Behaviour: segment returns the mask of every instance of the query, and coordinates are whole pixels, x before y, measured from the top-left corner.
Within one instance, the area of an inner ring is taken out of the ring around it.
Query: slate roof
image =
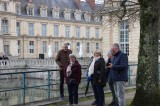
[[[40,6],[42,5],[46,5],[48,8],[48,17],[44,17],[47,19],[53,19],[52,15],[52,11],[53,7],[57,7],[56,6],[60,8],[60,14],[59,19],[56,20],[71,21],[75,21],[75,22],[78,20],[75,20],[74,15],[75,10],[79,8],[77,6],[75,0],[32,0],[32,4],[33,3],[35,7],[34,8],[34,16],[27,16],[26,8],[28,3],[28,0],[16,0],[21,3],[21,16],[23,16],[33,18],[45,18],[40,16]],[[81,1],[80,7],[82,8],[80,9],[82,12],[82,17],[81,21],[85,22],[84,15],[85,12],[87,11],[92,14],[91,17],[91,21],[88,23],[96,23],[93,18],[94,8],[93,10],[87,2],[83,2]],[[71,9],[71,19],[69,20],[65,20],[64,17],[63,13],[65,8],[70,9]],[[96,4],[96,9],[101,9],[103,6],[100,4]],[[101,18],[102,18],[100,15],[100,22],[98,23],[101,23]]]

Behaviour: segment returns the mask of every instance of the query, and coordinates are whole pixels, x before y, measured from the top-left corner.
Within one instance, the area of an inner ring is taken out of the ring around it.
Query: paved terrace
[[[32,103],[23,105],[19,105],[22,106],[69,106],[68,99],[68,97],[66,97],[64,101],[56,100],[44,101]],[[84,95],[79,95],[79,102],[78,106],[93,106],[90,104],[94,101],[94,97],[93,93],[89,93],[88,96],[84,97]],[[127,106],[129,106],[129,105],[131,102],[135,94],[135,86],[130,86],[132,87],[126,87],[126,92]],[[106,90],[105,93],[105,106],[107,106],[112,100],[112,98],[110,90]]]

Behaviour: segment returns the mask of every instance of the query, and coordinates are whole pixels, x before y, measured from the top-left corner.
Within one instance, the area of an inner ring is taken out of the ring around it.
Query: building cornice
[[[88,21],[90,22],[83,21],[69,20],[64,20],[52,18],[42,17],[36,18],[38,17],[30,16],[17,16],[17,18],[20,18],[29,19],[27,20],[31,19],[42,20],[46,21],[50,21],[54,22],[52,21],[60,22],[64,22],[73,23],[86,24],[98,25],[102,25],[102,22],[96,22]]]

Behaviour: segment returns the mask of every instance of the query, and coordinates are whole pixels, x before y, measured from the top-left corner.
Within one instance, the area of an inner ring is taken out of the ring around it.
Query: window
[[[29,44],[29,53],[34,53],[34,41],[30,41]]]
[[[80,50],[80,42],[77,42],[76,46],[76,50],[78,54]]]
[[[53,11],[53,17],[55,18],[59,18],[59,11],[57,10],[58,11]]]
[[[96,28],[95,31],[95,38],[99,38],[99,28]]]
[[[96,17],[94,18],[95,22],[99,22],[100,18],[98,17]]]
[[[2,10],[4,11],[8,11],[8,3],[4,2],[3,4],[2,2]]]
[[[30,36],[34,36],[34,24],[33,23],[29,23],[28,30],[29,28],[29,34]]]
[[[8,26],[9,28],[8,24],[8,20],[4,19],[3,21],[2,19],[2,33],[4,34],[8,34],[9,33],[9,29]]]
[[[47,17],[47,9],[41,9],[41,16],[43,17]]]
[[[89,13],[85,13],[84,15],[85,21],[88,21],[86,22],[90,21],[90,14]]]
[[[47,42],[45,41],[43,41],[42,46],[42,53],[47,53]]]
[[[99,48],[99,43],[96,43],[96,50],[100,49]]]
[[[34,8],[33,7],[29,7],[28,10],[28,15],[33,16],[34,14]]]
[[[59,25],[54,25],[54,37],[58,37],[59,33]]]
[[[65,19],[70,20],[70,12],[65,12]]]
[[[20,5],[16,5],[16,12],[19,16],[21,14],[21,10]]]
[[[47,36],[47,25],[46,24],[42,24],[42,36]]]
[[[16,29],[18,37],[20,34],[20,22],[17,22],[16,25]]]
[[[70,26],[66,26],[65,29],[65,37],[68,38],[70,37]]]
[[[55,42],[54,49],[55,53],[58,53],[59,47],[59,43],[57,42]]]
[[[21,49],[21,43],[19,39],[18,41],[18,53],[20,53]]]
[[[81,14],[80,13],[76,13],[75,15],[75,19],[80,21],[81,19]]]
[[[88,41],[86,44],[86,53],[90,53],[90,43]]]
[[[88,26],[86,29],[86,38],[90,38],[90,28]]]
[[[76,27],[76,38],[80,38],[80,27]]]
[[[128,21],[121,21],[120,24],[120,47],[122,51],[128,55],[129,55],[129,28]]]
[[[9,49],[9,45],[4,45],[4,52],[6,56],[7,54],[7,57],[10,53]]]

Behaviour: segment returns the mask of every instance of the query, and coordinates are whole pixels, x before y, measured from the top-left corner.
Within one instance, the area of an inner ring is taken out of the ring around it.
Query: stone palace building
[[[94,14],[95,9],[101,9],[103,4],[96,4],[94,0],[86,0],[86,2],[79,0],[0,0],[0,53],[5,55],[10,56],[21,58],[39,58],[39,54],[44,54],[44,58],[48,58],[49,44],[51,48],[52,56],[54,58],[59,50],[60,50],[63,43],[69,43],[71,48],[78,57],[80,49],[82,49],[83,57],[90,57],[91,52],[102,47],[102,17]]]

